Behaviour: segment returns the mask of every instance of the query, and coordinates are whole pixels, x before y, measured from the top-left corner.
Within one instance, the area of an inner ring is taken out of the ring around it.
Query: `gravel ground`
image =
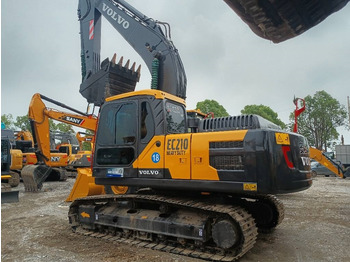
[[[1,261],[126,261],[167,261],[176,262],[201,260],[189,258],[169,253],[134,247],[124,244],[117,244],[100,239],[86,237],[74,234],[70,229],[67,216],[69,203],[64,202],[74,183],[74,179],[69,179],[65,182],[45,182],[43,191],[38,193],[26,193],[22,184],[18,187],[20,200],[18,203],[7,203],[1,205]],[[331,177],[317,177],[311,189],[301,192],[279,196],[285,206],[286,211],[284,220],[272,234],[260,234],[255,245],[240,261],[328,261],[350,261],[350,251],[349,247],[350,237],[350,180]]]

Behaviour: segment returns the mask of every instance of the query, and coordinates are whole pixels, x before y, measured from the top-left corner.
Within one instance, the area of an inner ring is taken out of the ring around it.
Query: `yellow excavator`
[[[116,195],[108,194],[75,199],[69,210],[69,221],[74,231],[89,236],[104,236],[140,246],[213,261],[233,261],[239,259],[254,246],[258,230],[271,231],[282,222],[284,215],[283,204],[273,194],[296,192],[309,188],[312,184],[309,156],[309,146],[307,140],[299,134],[283,131],[268,121],[255,115],[246,115],[207,119],[188,119],[186,112],[186,76],[178,52],[170,38],[170,28],[168,24],[148,18],[125,1],[121,0],[80,0],[78,12],[81,30],[82,50],[82,81],[80,91],[87,101],[101,107],[100,111],[91,170],[96,183],[101,186],[126,186],[139,189],[133,194]],[[328,15],[344,6],[349,1],[309,1],[307,5],[303,1],[235,0],[225,0],[257,34],[275,42],[280,42],[300,34],[325,19]],[[110,22],[142,57],[152,75],[151,90],[133,91],[141,73],[127,62],[124,66],[122,59],[117,64],[114,58],[100,62],[101,19],[102,15]]]
[[[30,102],[28,115],[32,129],[35,152],[38,162],[34,165],[28,165],[22,168],[21,174],[25,187],[26,191],[37,191],[42,188],[42,184],[46,179],[55,180],[66,180],[66,175],[65,168],[68,163],[68,157],[67,153],[63,153],[51,152],[50,143],[49,119],[55,120],[89,130],[94,131],[96,127],[97,118],[92,115],[88,115],[54,100],[39,94],[34,94]],[[76,114],[63,112],[47,107],[43,101],[45,100],[63,108],[70,110]]]
[[[310,147],[310,158],[316,161],[321,164],[329,170],[334,174],[339,177],[342,178],[350,177],[350,168],[346,168],[346,169],[340,164],[336,162],[329,157],[320,150],[317,149],[313,147]],[[312,172],[313,176],[316,176],[313,174]]]
[[[12,130],[2,129],[1,132],[1,203],[10,203],[19,201],[19,191],[12,189],[18,186],[20,182],[20,178],[18,173],[12,170],[20,170],[22,167],[22,155],[21,151],[17,149],[13,149],[14,143],[14,133]]]
[[[14,136],[15,134],[15,139],[16,149],[17,149],[21,150],[22,154],[22,162],[23,166],[36,164],[37,162],[37,158],[35,153],[34,152],[34,144],[32,135],[30,131],[26,130],[23,130],[19,131],[15,131]]]
[[[75,199],[69,210],[69,220],[73,231],[89,236],[104,236],[140,246],[215,261],[233,261],[240,258],[253,247],[257,237],[257,231],[271,231],[282,222],[284,215],[283,205],[273,194],[296,192],[309,188],[312,184],[308,141],[297,133],[283,131],[271,122],[255,115],[245,115],[205,119],[187,117],[185,100],[187,80],[179,54],[170,37],[170,28],[168,24],[149,18],[123,0],[80,0],[78,11],[80,24],[82,71],[82,81],[80,92],[88,102],[100,107],[92,164],[92,173],[96,184],[103,186],[126,186],[139,189],[134,194],[116,195],[108,194]],[[255,1],[225,0],[257,34],[275,42],[280,42],[300,34],[315,25],[346,4],[348,1],[310,1],[307,5],[302,1]],[[129,68],[129,60],[124,66],[122,57],[118,64],[115,57],[100,62],[101,19],[102,15],[128,41],[145,62],[152,76],[151,90],[134,91],[139,74],[134,65]]]
[[[349,176],[350,176],[350,168],[345,169],[342,165],[334,161],[320,150],[314,147],[310,147],[309,150],[309,154],[310,158],[316,161],[325,167],[338,177],[345,178]],[[294,111],[294,117],[295,121],[294,123],[293,132],[297,133],[298,131],[298,118],[301,113],[305,111],[306,107],[306,104],[304,99],[300,98],[294,98],[293,102],[295,103],[296,108]],[[315,177],[316,175],[314,171],[312,171],[312,176]]]

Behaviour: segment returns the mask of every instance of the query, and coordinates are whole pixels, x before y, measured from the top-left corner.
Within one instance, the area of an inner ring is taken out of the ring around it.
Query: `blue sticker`
[[[152,154],[152,159],[153,163],[158,163],[160,160],[160,154],[156,152]]]
[[[122,168],[110,168],[106,170],[108,171],[107,172],[106,176],[109,177],[123,177],[124,169]]]

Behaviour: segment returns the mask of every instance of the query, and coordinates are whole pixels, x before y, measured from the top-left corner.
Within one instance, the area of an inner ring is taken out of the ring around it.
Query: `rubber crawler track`
[[[284,205],[276,196],[272,195],[264,195],[266,196],[261,196],[262,199],[266,199],[265,200],[270,202],[271,204],[275,209],[276,214],[277,218],[273,223],[274,223],[274,228],[276,227],[283,221],[285,212]]]
[[[105,239],[113,242],[130,244],[135,246],[149,248],[156,250],[174,253],[190,257],[198,258],[211,261],[234,261],[240,258],[254,246],[257,236],[257,229],[253,217],[241,207],[229,205],[216,205],[199,202],[195,200],[185,200],[182,198],[167,197],[151,195],[106,195],[102,196],[93,196],[82,199],[78,199],[72,203],[69,213],[70,221],[74,232],[87,236]],[[115,236],[108,234],[108,230],[105,232],[98,232],[83,229],[79,224],[77,211],[80,204],[94,204],[118,200],[130,200],[135,199],[139,201],[147,201],[161,203],[166,203],[173,206],[196,210],[203,210],[203,212],[229,215],[232,219],[238,223],[242,231],[242,240],[240,245],[234,251],[235,255],[231,252],[226,252],[219,248],[206,245],[199,248],[194,245],[186,246],[185,247],[176,242],[155,243],[147,240],[132,238],[127,238],[124,236]]]
[[[273,214],[273,218],[272,219],[268,224],[269,225],[259,225],[258,221],[256,219],[256,221],[258,228],[258,232],[261,233],[269,233],[271,232],[283,221],[285,212],[284,206],[283,202],[279,200],[276,196],[272,195],[252,195],[246,194],[248,195],[242,195],[237,199],[240,199],[245,198],[258,200],[261,203],[268,204]],[[233,202],[244,208],[254,216],[255,209],[255,205],[250,203],[249,201],[240,200],[237,202]]]

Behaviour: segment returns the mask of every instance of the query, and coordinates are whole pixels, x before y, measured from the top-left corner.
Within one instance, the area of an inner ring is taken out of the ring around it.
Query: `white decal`
[[[78,118],[67,116],[63,119],[65,120],[72,123],[79,124],[84,120]]]
[[[303,165],[306,166],[310,166],[311,165],[310,158],[308,157],[301,157]]]
[[[158,170],[139,170],[139,174],[142,175],[152,175],[156,176],[160,174],[160,171]]]
[[[59,162],[60,161],[60,157],[51,157],[51,162]]]
[[[103,12],[104,12],[114,20],[125,29],[128,29],[129,27],[129,22],[124,19],[123,17],[118,14],[111,8],[107,5],[108,4],[103,3],[103,9],[102,7]]]

